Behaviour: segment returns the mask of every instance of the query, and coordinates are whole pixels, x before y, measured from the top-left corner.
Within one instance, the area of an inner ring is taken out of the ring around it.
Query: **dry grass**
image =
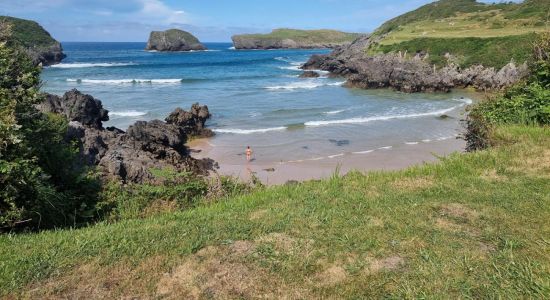
[[[429,188],[433,186],[434,184],[434,179],[431,177],[416,177],[412,178],[406,177],[397,180],[392,183],[393,187],[400,190],[413,191],[415,191]]]

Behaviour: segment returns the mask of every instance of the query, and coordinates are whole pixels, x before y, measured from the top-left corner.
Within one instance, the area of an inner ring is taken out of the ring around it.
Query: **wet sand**
[[[454,152],[462,152],[465,147],[465,141],[453,137],[443,140],[425,141],[414,143],[404,143],[392,146],[357,152],[345,152],[336,155],[293,161],[276,161],[270,162],[254,160],[247,162],[244,153],[236,153],[233,157],[229,157],[221,151],[217,151],[216,138],[194,140],[187,145],[194,150],[193,157],[200,158],[209,157],[218,162],[220,167],[218,171],[221,175],[225,175],[237,177],[245,181],[249,181],[252,174],[256,176],[266,185],[279,185],[291,181],[302,181],[327,178],[334,174],[338,168],[341,175],[354,170],[365,172],[373,170],[397,170],[425,163],[430,163],[438,161],[439,157],[446,156]],[[255,152],[256,156],[261,154]]]

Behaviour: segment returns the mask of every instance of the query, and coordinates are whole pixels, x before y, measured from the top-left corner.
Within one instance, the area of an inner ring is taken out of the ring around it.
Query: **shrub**
[[[479,103],[471,108],[467,123],[467,129],[466,138],[468,145],[468,150],[473,150],[482,149],[490,145],[489,138],[492,126],[496,124],[519,124],[550,125],[550,33],[539,35],[539,38],[534,42],[532,58],[530,64],[531,76],[527,80],[516,85],[508,89],[503,93]]]
[[[95,195],[99,187],[98,182],[76,163],[77,151],[70,142],[64,140],[68,122],[61,117],[43,114],[36,110],[34,106],[44,99],[39,91],[40,82],[39,77],[40,69],[34,66],[23,50],[7,42],[10,35],[10,28],[3,23],[0,27],[0,155],[0,231],[18,227],[33,228],[48,228],[87,223],[93,216],[93,209],[95,202]]]

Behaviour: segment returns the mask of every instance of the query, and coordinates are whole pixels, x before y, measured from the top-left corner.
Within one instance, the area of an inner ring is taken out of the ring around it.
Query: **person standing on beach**
[[[249,163],[251,161],[252,151],[250,147],[251,146],[247,146],[246,153],[246,158]]]

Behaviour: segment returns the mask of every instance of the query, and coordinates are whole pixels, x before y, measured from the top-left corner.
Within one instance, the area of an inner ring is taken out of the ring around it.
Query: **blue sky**
[[[171,28],[179,28],[188,30],[198,36],[203,41],[229,41],[232,34],[266,32],[280,27],[309,29],[329,28],[353,32],[369,32],[388,19],[433,1],[431,0],[265,0],[86,0],[0,0],[0,14],[36,20],[40,23],[57,39],[63,41],[146,41],[150,31]]]

